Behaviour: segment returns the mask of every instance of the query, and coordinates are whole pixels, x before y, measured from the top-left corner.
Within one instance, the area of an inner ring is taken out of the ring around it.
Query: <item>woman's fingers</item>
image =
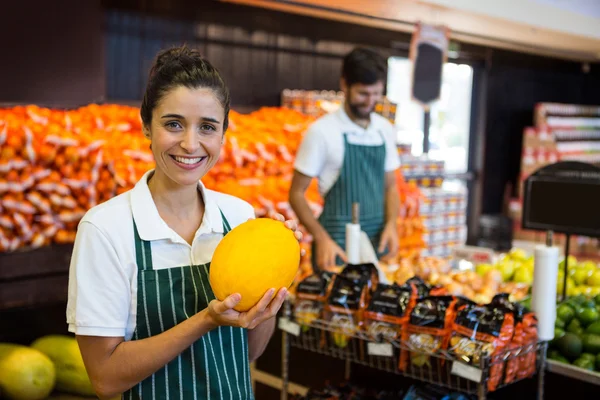
[[[296,221],[294,220],[288,220],[284,222],[285,226],[293,231],[295,231],[298,229],[298,225]]]
[[[221,302],[217,302],[213,308],[214,311],[218,314],[222,314],[236,306],[241,300],[241,295],[239,294],[233,294],[229,296],[226,299]]]
[[[252,322],[254,320],[261,314],[265,311],[271,301],[271,299],[275,293],[275,289],[269,289],[257,304],[244,315],[243,319],[243,323],[244,327],[248,327]]]
[[[250,324],[248,327],[249,329],[253,329],[260,324],[265,321],[276,316],[283,303],[285,300],[287,293],[287,288],[281,288],[273,299],[270,303],[267,309],[259,314],[257,314],[255,319],[251,320]]]

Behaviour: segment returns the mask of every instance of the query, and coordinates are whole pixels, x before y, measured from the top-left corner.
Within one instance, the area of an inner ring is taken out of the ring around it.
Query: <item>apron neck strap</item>
[[[147,241],[142,240],[139,234],[135,220],[133,220],[133,225],[135,240],[136,261],[139,269],[140,268],[143,270],[152,270],[153,268],[152,258],[151,251],[151,243]]]
[[[222,220],[223,228],[224,235],[231,231],[231,227],[228,221],[220,208],[219,209]]]

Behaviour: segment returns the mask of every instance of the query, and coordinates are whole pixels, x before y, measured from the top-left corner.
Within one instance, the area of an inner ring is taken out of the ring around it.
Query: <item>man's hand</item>
[[[390,222],[386,224],[381,236],[378,251],[381,254],[387,247],[388,253],[381,259],[386,260],[390,260],[396,257],[399,249],[399,241],[398,234],[395,222]]]
[[[260,301],[252,308],[245,312],[239,312],[233,309],[241,300],[241,294],[233,294],[229,296],[223,301],[214,300],[209,303],[207,310],[211,321],[214,327],[223,326],[232,326],[253,329],[263,322],[274,317],[281,307],[285,299],[287,292],[287,288],[281,288],[274,298],[275,289],[268,290]]]
[[[347,262],[347,258],[345,252],[338,246],[336,242],[329,237],[325,237],[321,239],[315,238],[316,263],[319,268],[326,269],[330,267],[334,267],[336,264],[336,257],[340,257],[345,264]]]

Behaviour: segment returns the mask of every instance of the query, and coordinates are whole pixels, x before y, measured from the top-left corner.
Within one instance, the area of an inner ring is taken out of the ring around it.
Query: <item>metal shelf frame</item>
[[[422,382],[433,384],[447,389],[477,396],[478,400],[486,400],[488,393],[488,382],[492,368],[532,352],[536,352],[536,371],[538,383],[537,400],[544,398],[544,378],[546,363],[547,342],[541,342],[506,351],[493,357],[485,356],[479,357],[478,367],[460,362],[452,355],[444,351],[430,353],[417,349],[399,341],[375,340],[362,330],[356,329],[351,331],[322,320],[313,320],[308,327],[294,323],[290,301],[285,302],[279,326],[282,331],[282,383],[281,400],[288,400],[290,350],[290,346],[346,361],[345,379],[350,379],[351,364],[358,364],[379,370],[404,376]],[[407,351],[420,356],[429,357],[426,366],[419,367],[409,363],[403,372],[398,369],[399,359],[401,351]],[[343,332],[347,339],[344,343],[336,342],[333,334]],[[507,385],[501,380],[495,391],[523,379],[516,378]],[[378,356],[375,347],[381,349],[385,351]]]

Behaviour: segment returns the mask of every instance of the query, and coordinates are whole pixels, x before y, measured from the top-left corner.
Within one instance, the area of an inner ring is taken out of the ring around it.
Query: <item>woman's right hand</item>
[[[207,309],[209,318],[215,327],[222,326],[232,326],[253,329],[261,323],[276,316],[285,299],[287,292],[286,288],[281,288],[275,297],[273,297],[274,289],[268,290],[260,301],[252,308],[245,312],[237,312],[234,308],[241,300],[241,294],[232,294],[222,301],[214,300],[210,302]]]

